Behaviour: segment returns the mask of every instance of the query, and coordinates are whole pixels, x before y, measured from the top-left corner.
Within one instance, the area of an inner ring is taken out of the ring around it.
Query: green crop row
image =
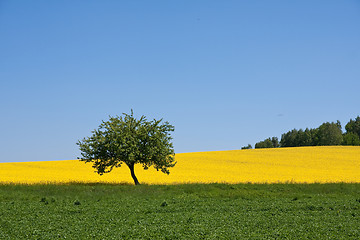
[[[0,185],[0,239],[168,239],[360,239],[360,184],[201,184],[132,186],[128,185],[80,184],[56,185],[10,185]]]

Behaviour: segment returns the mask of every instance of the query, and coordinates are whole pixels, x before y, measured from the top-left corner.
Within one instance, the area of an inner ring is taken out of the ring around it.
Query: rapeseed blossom
[[[215,182],[224,183],[282,183],[286,182],[301,183],[312,183],[317,182],[321,183],[334,182],[360,182],[360,147],[350,146],[332,146],[328,147],[309,147],[261,149],[184,153],[176,154],[175,159],[177,163],[175,167],[170,170],[170,175],[163,174],[152,168],[145,170],[139,165],[134,167],[140,183],[155,184],[200,183],[211,183]],[[47,161],[12,163],[0,163],[0,183],[24,183],[28,184],[43,183],[96,182],[113,183],[133,183],[129,170],[125,165],[101,176],[95,173],[91,165],[77,160],[66,160],[62,161]]]

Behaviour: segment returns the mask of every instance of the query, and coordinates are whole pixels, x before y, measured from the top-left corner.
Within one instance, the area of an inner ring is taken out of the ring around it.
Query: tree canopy
[[[345,128],[348,133],[353,133],[357,134],[360,138],[360,118],[358,115],[357,118],[355,120],[351,119],[350,119],[349,123],[346,124]]]
[[[332,123],[327,122],[322,124],[318,129],[317,134],[317,138],[318,144],[316,144],[320,146],[333,145],[339,145],[342,143],[343,139],[341,127],[341,125],[339,121],[337,121],[337,123],[332,122]]]
[[[246,145],[248,146],[244,146],[240,149],[252,149],[252,145],[250,144]]]
[[[135,174],[134,169],[134,164],[141,164],[145,170],[152,166],[158,171],[169,174],[169,168],[174,167],[176,163],[174,157],[175,155],[172,142],[172,138],[170,132],[174,131],[174,127],[161,119],[157,120],[148,121],[145,116],[141,116],[139,120],[135,118],[131,109],[131,114],[127,114],[123,113],[123,116],[109,117],[109,121],[102,121],[98,128],[92,131],[92,135],[77,142],[82,156],[80,160],[86,163],[91,162],[99,175],[110,172],[114,168],[119,167],[123,164],[128,166],[135,185],[140,184]]]
[[[360,117],[358,116],[355,120],[351,119],[345,126],[346,131],[347,132],[343,133],[340,121],[332,122],[326,122],[321,125],[317,128],[312,129],[306,128],[305,130],[299,129],[301,130],[294,129],[282,134],[281,137],[280,143],[277,143],[277,138],[275,137],[266,139],[255,144],[255,148],[262,148],[285,147],[314,146],[339,145],[347,145],[360,146]]]
[[[294,129],[286,133],[282,134],[282,136],[280,142],[280,146],[283,147],[289,147],[306,146],[310,146],[315,145],[316,139],[316,134],[317,130],[315,129],[310,129],[306,128],[305,131],[301,129],[300,130]]]
[[[268,138],[263,141],[261,141],[255,144],[255,148],[275,148],[279,147],[279,142],[277,137],[271,137],[273,138]]]

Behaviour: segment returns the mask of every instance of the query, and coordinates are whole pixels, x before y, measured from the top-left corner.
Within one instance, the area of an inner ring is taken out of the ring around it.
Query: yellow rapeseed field
[[[360,147],[330,146],[332,147],[309,147],[241,150],[205,152],[186,153],[176,154],[177,165],[170,170],[170,175],[164,174],[153,169],[143,170],[140,165],[135,167],[136,175],[141,183],[154,184],[201,183],[219,182],[224,183],[275,183],[280,182],[309,183],[318,182],[322,183],[329,182],[360,182]],[[129,170],[125,165],[101,176],[95,173],[90,163],[86,164],[77,160],[66,160],[62,161],[52,161],[9,163],[0,163],[0,183],[25,183],[29,184],[40,183],[95,182],[120,183],[133,183]]]

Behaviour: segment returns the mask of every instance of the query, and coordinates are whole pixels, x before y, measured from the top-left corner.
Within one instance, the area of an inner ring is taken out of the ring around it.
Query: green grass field
[[[146,186],[88,184],[52,185],[0,185],[0,239],[287,239],[360,239],[360,184],[239,184],[235,185],[221,184],[201,184]]]

